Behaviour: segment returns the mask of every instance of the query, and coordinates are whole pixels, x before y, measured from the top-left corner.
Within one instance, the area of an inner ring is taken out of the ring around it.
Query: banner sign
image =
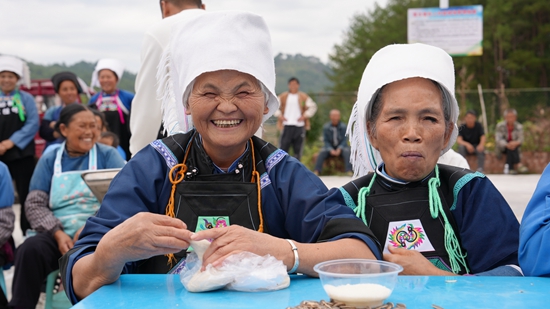
[[[420,8],[408,9],[407,31],[409,43],[423,43],[439,47],[446,51],[453,56],[475,56],[482,55],[483,25],[483,7],[480,5],[466,6],[450,7],[446,9],[434,8]]]

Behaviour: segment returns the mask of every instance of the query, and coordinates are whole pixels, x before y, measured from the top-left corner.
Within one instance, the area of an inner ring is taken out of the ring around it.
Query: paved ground
[[[496,186],[510,205],[516,216],[520,221],[526,206],[535,189],[540,176],[541,175],[505,175],[496,174],[487,176]],[[342,186],[351,180],[351,177],[343,176],[322,176],[321,178],[323,181],[329,188]],[[14,210],[16,214],[16,222],[15,231],[13,235],[17,246],[23,241],[23,238],[19,226],[20,204],[14,205]],[[4,272],[8,293],[8,300],[11,296],[11,283],[13,276],[13,267],[9,270]],[[43,308],[43,304],[39,303],[38,308]]]

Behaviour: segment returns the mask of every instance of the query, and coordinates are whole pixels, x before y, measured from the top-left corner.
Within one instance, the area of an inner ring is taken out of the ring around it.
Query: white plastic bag
[[[208,265],[205,270],[201,272],[202,261],[197,255],[197,253],[202,257],[198,249],[196,254],[195,252],[188,254],[185,262],[185,266],[180,275],[181,282],[188,291],[193,292],[201,292],[214,290],[224,288],[232,290],[251,292],[256,291],[269,291],[282,289],[288,287],[290,283],[290,279],[286,271],[286,266],[280,261],[270,255],[260,256],[250,252],[242,252],[234,254],[225,259],[220,267],[212,267],[212,265]]]

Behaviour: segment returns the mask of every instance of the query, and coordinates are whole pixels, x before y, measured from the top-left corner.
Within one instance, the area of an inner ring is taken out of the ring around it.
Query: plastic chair
[[[67,309],[72,307],[72,305],[64,291],[60,291],[54,294],[54,287],[59,274],[59,269],[50,273],[47,278],[46,287],[46,299],[44,309]]]

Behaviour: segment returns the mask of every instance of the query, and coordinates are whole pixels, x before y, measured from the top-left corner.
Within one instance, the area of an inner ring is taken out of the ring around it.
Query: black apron
[[[207,229],[232,225],[238,225],[258,231],[260,224],[260,218],[258,206],[258,193],[257,184],[250,182],[252,175],[252,157],[249,149],[240,160],[237,168],[234,172],[225,174],[212,174],[213,167],[212,163],[200,145],[200,139],[193,137],[187,147],[191,147],[188,159],[185,163],[188,167],[186,175],[183,181],[176,185],[176,191],[174,197],[174,210],[176,217],[186,223],[188,230],[195,232]],[[171,267],[167,264],[168,260],[165,256],[156,256],[139,266],[139,273],[167,273]],[[186,257],[186,249],[174,255],[178,262]]]
[[[13,133],[19,130],[24,126],[25,122],[22,122],[19,116],[19,111],[13,101],[13,96],[0,96],[0,141],[2,141],[10,138]],[[23,150],[15,146],[10,149],[0,157],[0,161],[8,162],[35,155],[35,147],[34,140],[31,140],[27,146]]]
[[[424,243],[423,251],[431,244],[433,250],[419,252],[437,267],[443,270],[451,272],[449,256],[445,248],[444,234],[445,236],[444,222],[441,216],[433,219],[430,212],[429,199],[429,189],[426,181],[400,190],[385,189],[384,181],[378,175],[370,194],[366,199],[365,215],[368,226],[385,249],[388,243],[396,247],[403,247],[407,249],[417,249]],[[343,187],[352,197],[358,206],[358,188],[367,187],[374,174],[370,174],[347,184]],[[442,189],[438,187],[438,193],[446,216],[460,242],[460,235],[453,215],[450,210],[449,201],[443,197]],[[462,268],[460,274],[466,274],[465,269]],[[462,252],[466,252],[462,247]]]
[[[119,112],[117,105],[115,101],[117,98],[116,94],[109,96],[103,96],[104,102],[98,107],[96,103],[91,106],[97,109],[104,114],[106,122],[107,122],[109,131],[115,133],[119,138],[120,147],[123,149],[126,154],[126,158],[128,161],[131,157],[131,153],[129,149],[129,141],[131,136],[129,123],[130,119],[130,115],[123,110],[121,110],[122,116]],[[122,117],[125,123],[122,123],[121,118]]]

